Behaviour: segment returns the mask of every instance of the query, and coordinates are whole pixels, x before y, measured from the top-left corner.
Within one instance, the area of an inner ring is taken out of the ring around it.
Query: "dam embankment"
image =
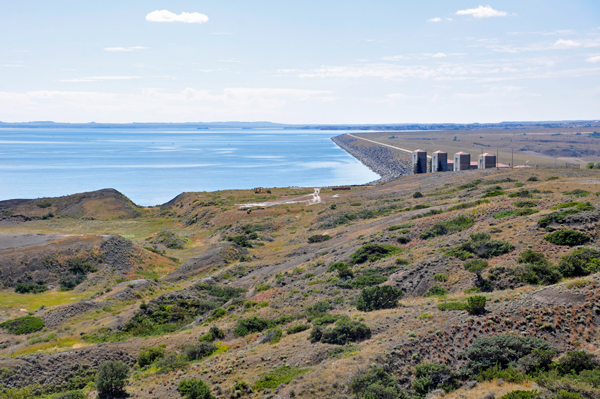
[[[374,172],[381,176],[381,178],[369,184],[374,184],[384,182],[395,179],[402,176],[412,174],[412,163],[411,154],[388,147],[353,137],[347,134],[330,138],[334,143],[358,160]]]

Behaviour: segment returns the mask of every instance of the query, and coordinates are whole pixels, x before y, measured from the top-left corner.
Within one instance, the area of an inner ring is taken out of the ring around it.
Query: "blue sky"
[[[395,123],[490,122],[527,120],[600,119],[600,1],[587,0],[456,1],[444,0],[340,0],[288,2],[259,0],[183,1],[128,0],[93,2],[50,0],[4,2],[0,21],[0,121],[122,122],[267,121],[287,123]]]

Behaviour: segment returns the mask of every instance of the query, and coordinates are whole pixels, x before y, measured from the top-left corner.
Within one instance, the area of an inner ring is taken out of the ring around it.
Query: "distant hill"
[[[104,189],[95,191],[59,197],[53,197],[34,199],[17,199],[0,201],[0,220],[12,219],[23,221],[42,219],[48,219],[61,216],[79,218],[107,220],[118,218],[133,218],[139,216],[138,206],[118,191],[113,189]]]

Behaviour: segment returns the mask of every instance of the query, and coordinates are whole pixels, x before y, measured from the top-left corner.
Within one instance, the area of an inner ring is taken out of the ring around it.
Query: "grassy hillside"
[[[96,370],[109,359],[123,361],[131,370],[125,389],[131,398],[181,398],[180,382],[191,379],[202,379],[216,398],[431,398],[445,394],[447,398],[503,397],[513,391],[530,391],[505,398],[538,398],[532,390],[543,392],[546,398],[597,398],[600,391],[600,366],[597,329],[600,324],[600,251],[598,239],[600,172],[593,170],[538,169],[492,170],[409,176],[371,187],[353,187],[348,192],[322,188],[319,202],[309,205],[313,188],[275,188],[259,195],[247,189],[183,194],[161,207],[134,208],[137,214],[123,217],[122,208],[82,206],[79,214],[58,219],[0,220],[3,234],[54,234],[119,235],[133,244],[128,274],[96,283],[92,274],[77,292],[64,292],[55,287],[41,293],[20,294],[6,286],[0,308],[0,324],[0,377],[5,397],[61,397],[57,393],[78,390],[86,397],[96,396]],[[86,212],[104,216],[92,219]]]

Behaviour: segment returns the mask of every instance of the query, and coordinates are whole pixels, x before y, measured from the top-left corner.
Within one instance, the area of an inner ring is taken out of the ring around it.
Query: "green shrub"
[[[84,275],[64,274],[59,280],[60,291],[68,291],[72,290],[88,278]]]
[[[388,231],[394,231],[404,229],[408,229],[414,226],[414,224],[412,223],[404,223],[406,224],[398,225],[394,225],[387,228]]]
[[[199,337],[199,341],[204,342],[212,342],[218,339],[222,339],[225,337],[225,333],[216,326],[212,325],[208,333],[201,335],[203,336]]]
[[[559,245],[574,246],[581,245],[590,240],[591,236],[581,232],[574,230],[559,230],[546,235],[544,239],[554,244]]]
[[[400,236],[397,238],[397,242],[400,244],[406,244],[412,240],[409,237],[405,236]]]
[[[505,193],[504,191],[500,190],[491,190],[482,196],[481,198],[489,198],[504,195]]]
[[[187,399],[217,399],[211,393],[208,385],[203,380],[195,378],[190,379],[186,379],[179,382],[177,389],[181,396]]]
[[[520,216],[528,216],[539,212],[539,210],[528,208],[524,208],[526,209],[518,209],[514,211],[514,215],[519,217]]]
[[[564,192],[563,193],[564,195],[573,196],[579,198],[588,196],[590,193],[590,192],[585,190],[579,189],[573,189],[575,190]]]
[[[313,235],[308,238],[308,243],[319,243],[324,242],[331,239],[332,237],[328,235]]]
[[[165,349],[163,347],[155,346],[156,347],[151,347],[140,351],[137,358],[138,365],[142,368],[147,366],[153,363],[159,359],[164,357],[166,353]]]
[[[527,181],[533,181],[531,182],[539,181],[539,178],[536,176],[532,176],[528,178]]]
[[[159,374],[166,374],[172,371],[179,370],[185,370],[189,365],[185,357],[186,356],[178,356],[174,353],[168,353],[167,355],[160,359],[155,363],[157,368],[159,369]]]
[[[510,366],[514,366],[518,360],[530,354],[536,350],[541,350],[550,351],[554,350],[551,346],[541,339],[529,337],[518,337],[511,335],[493,335],[495,336],[477,338],[469,348],[463,353],[464,357],[467,361],[463,370],[465,375],[472,376],[478,375],[483,371],[491,368],[497,365],[501,369],[505,369]]]
[[[474,260],[469,260],[465,262],[463,266],[465,270],[466,270],[477,275],[478,278],[481,279],[481,273],[487,268],[488,264],[487,260],[481,259],[472,259]]]
[[[335,322],[341,318],[341,315],[336,315],[326,314],[320,317],[319,317],[312,320],[312,324],[315,326],[322,326],[335,323]]]
[[[350,380],[348,386],[351,392],[359,399],[403,399],[404,397],[395,379],[381,367],[375,366],[371,366],[367,371],[359,370]]]
[[[413,193],[412,197],[415,198],[421,198],[425,196],[420,192],[418,191],[414,193]]]
[[[419,398],[423,398],[430,392],[437,389],[441,389],[447,392],[454,390],[460,386],[457,376],[452,371],[450,367],[444,364],[434,363],[429,363],[425,362],[417,365],[415,369],[415,378],[411,385]]]
[[[301,325],[296,325],[291,327],[286,330],[287,334],[294,334],[302,332],[307,330],[310,329],[310,325],[306,324],[299,324]]]
[[[124,389],[127,384],[127,380],[129,376],[129,367],[125,364],[119,361],[112,361],[107,363],[102,364],[99,369],[96,376],[96,388],[100,397],[103,398],[110,398],[121,395],[125,393]]]
[[[434,280],[440,282],[446,282],[449,280],[449,276],[447,274],[443,273],[439,273],[434,275]]]
[[[273,320],[265,319],[260,318],[256,316],[245,319],[241,319],[237,322],[236,326],[233,331],[235,335],[239,337],[247,335],[253,333],[261,332],[274,326],[275,324]]]
[[[530,263],[519,266],[515,271],[515,275],[519,278],[518,279],[526,283],[534,285],[549,285],[558,283],[561,279],[562,275],[556,266],[546,263]]]
[[[513,383],[520,383],[525,381],[529,378],[525,373],[518,370],[510,366],[506,369],[502,369],[497,366],[491,368],[483,371],[480,375],[478,379],[485,381],[491,381],[495,379],[502,379],[505,381]]]
[[[581,350],[579,351],[574,351],[568,352],[558,360],[558,368],[561,374],[579,374],[585,370],[593,370],[600,367],[600,360],[594,354]]]
[[[322,331],[320,341],[328,344],[345,345],[351,342],[357,342],[372,338],[371,337],[371,330],[366,324],[359,322],[346,319],[339,319],[332,328],[328,328]]]
[[[387,277],[383,276],[373,275],[359,275],[350,283],[352,287],[356,289],[360,289],[368,287],[375,286],[387,281]]]
[[[330,302],[330,300],[323,300],[325,301],[321,301],[317,302],[313,305],[306,308],[307,313],[312,316],[319,316],[324,314],[333,308],[333,307]]]
[[[529,200],[525,200],[521,201],[517,201],[513,202],[513,206],[517,207],[518,208],[529,208],[536,207],[537,205],[537,203],[533,201]]]
[[[571,254],[566,255],[562,257],[560,263],[559,261],[558,269],[561,274],[566,277],[579,277],[588,275],[592,273],[600,272],[600,251],[587,247],[574,250]]]
[[[493,217],[496,219],[500,219],[506,217],[508,217],[514,215],[514,211],[512,210],[506,210],[504,211],[503,211],[493,214]]]
[[[411,263],[408,260],[400,258],[398,258],[395,260],[395,264],[398,265],[408,265]]]
[[[459,302],[445,302],[437,305],[438,309],[442,311],[459,310],[465,310],[467,305],[465,303]]]
[[[354,277],[354,274],[351,268],[344,262],[335,262],[329,267],[328,271],[332,271],[336,270],[338,273],[338,277],[342,279],[345,279]]]
[[[434,237],[439,236],[450,234],[467,229],[475,224],[474,219],[464,216],[460,216],[456,218],[449,221],[441,222],[434,224],[430,229],[423,231],[420,235],[420,239],[429,239]]]
[[[351,264],[361,264],[367,262],[374,262],[381,259],[391,256],[397,253],[402,251],[402,249],[391,245],[368,244],[364,245],[351,255]]]
[[[546,398],[539,391],[535,390],[531,391],[517,390],[509,393],[501,397],[500,399],[539,399]]]
[[[18,283],[15,287],[15,292],[17,293],[26,294],[30,293],[35,294],[44,292],[48,290],[46,285],[43,281],[39,281],[35,283],[26,282]]]
[[[464,261],[468,259],[469,258],[473,257],[474,254],[459,247],[458,248],[454,248],[446,252],[445,255],[451,257],[455,257],[459,259]]]
[[[199,360],[210,355],[216,351],[217,347],[213,343],[207,342],[199,342],[201,343],[190,345],[186,345],[184,351],[186,358],[190,361]]]
[[[442,296],[447,294],[448,290],[438,286],[439,285],[434,285],[428,289],[424,296],[426,297],[437,296]]]
[[[548,371],[552,364],[552,361],[556,353],[554,350],[544,350],[541,349],[537,350],[533,350],[530,354],[519,359],[518,363],[522,370],[529,374],[541,371]]]
[[[485,306],[487,301],[486,297],[482,296],[473,296],[467,298],[467,302],[465,308],[469,314],[478,315],[476,314],[481,314],[485,312]]]
[[[79,390],[74,390],[69,392],[64,393],[59,396],[58,396],[53,399],[86,399],[89,397],[81,391]]]
[[[362,290],[357,300],[357,309],[361,311],[372,311],[382,309],[394,308],[398,306],[398,301],[403,295],[402,291],[388,285],[384,286],[377,286],[365,288]]]
[[[216,320],[220,318],[225,316],[227,314],[227,310],[222,308],[217,308],[217,309],[212,310],[210,318],[208,320],[213,321],[211,320]]]
[[[269,290],[273,288],[273,287],[265,283],[260,283],[262,284],[259,284],[255,287],[258,292],[261,292]]]
[[[445,253],[450,256],[454,256],[464,260],[471,256],[487,259],[491,258],[512,252],[515,248],[510,242],[499,240],[492,240],[489,234],[483,233],[470,234],[471,241],[464,243],[457,247]]]
[[[31,316],[22,317],[6,321],[0,324],[0,328],[1,328],[12,334],[19,335],[27,334],[35,332],[41,330],[45,324],[43,320],[37,317]]]
[[[513,193],[508,196],[511,198],[530,198],[534,196],[527,190],[522,190],[516,193]]]
[[[311,369],[305,368],[295,368],[288,366],[282,366],[280,368],[261,374],[259,379],[256,381],[252,387],[256,391],[261,391],[265,389],[274,389],[283,384],[288,384],[295,379],[309,371]]]

